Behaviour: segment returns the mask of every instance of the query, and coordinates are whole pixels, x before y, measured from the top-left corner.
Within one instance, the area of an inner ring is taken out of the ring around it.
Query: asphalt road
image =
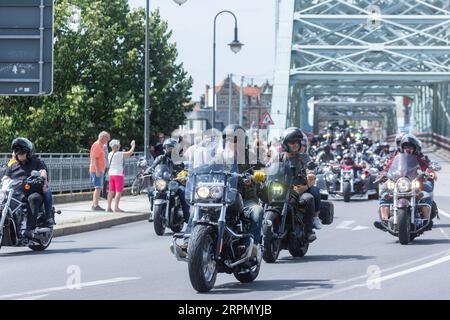
[[[56,238],[48,250],[41,253],[35,253],[25,248],[0,248],[0,299],[216,299],[386,299],[450,299],[450,191],[450,162],[441,160],[443,168],[434,194],[441,211],[441,220],[435,220],[435,227],[407,246],[400,245],[395,237],[373,228],[372,223],[377,216],[377,201],[361,201],[349,203],[335,202],[335,223],[318,231],[318,240],[311,244],[309,252],[302,258],[294,259],[284,250],[276,264],[263,263],[259,276],[254,283],[241,284],[231,275],[219,274],[215,289],[207,294],[198,294],[192,288],[189,280],[186,263],[176,261],[169,251],[171,237],[169,233],[162,237],[155,236],[152,224],[145,221],[77,235]]]

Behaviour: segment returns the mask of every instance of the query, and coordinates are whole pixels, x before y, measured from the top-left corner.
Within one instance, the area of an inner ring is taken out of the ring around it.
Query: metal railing
[[[73,193],[93,190],[93,188],[89,172],[90,160],[89,154],[65,153],[61,154],[49,153],[42,153],[37,156],[43,160],[48,168],[49,182],[53,193],[64,193],[68,192]],[[144,156],[143,153],[134,153],[133,156],[125,160],[125,169],[124,186],[130,186],[138,172],[137,162],[139,158]],[[11,158],[11,153],[0,153],[0,164],[6,164]]]

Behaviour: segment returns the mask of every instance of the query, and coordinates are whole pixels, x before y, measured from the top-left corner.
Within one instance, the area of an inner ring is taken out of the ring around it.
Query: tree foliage
[[[124,146],[134,138],[139,146],[143,146],[144,116],[144,70],[145,36],[145,11],[141,9],[130,11],[128,0],[55,0],[54,94],[46,97],[5,97],[0,99],[0,146],[2,151],[8,151],[11,140],[17,136],[26,136],[36,144],[38,152],[78,152],[87,150],[102,129],[111,132],[112,136],[121,140]],[[181,63],[177,63],[177,51],[176,44],[170,42],[171,32],[166,21],[162,20],[158,11],[153,11],[150,20],[150,85],[151,134],[161,131],[168,134],[185,121],[184,112],[190,109],[188,102],[191,94],[192,78],[188,76]],[[81,19],[75,24],[72,19],[74,8],[81,11]]]

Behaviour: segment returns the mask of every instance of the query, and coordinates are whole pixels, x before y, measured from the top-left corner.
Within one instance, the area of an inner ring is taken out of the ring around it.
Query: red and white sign
[[[274,121],[272,119],[269,113],[270,112],[266,112],[263,116],[261,121],[260,124],[261,125],[274,125]]]

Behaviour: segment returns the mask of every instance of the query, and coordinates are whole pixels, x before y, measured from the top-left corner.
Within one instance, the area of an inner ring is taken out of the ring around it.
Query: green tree
[[[47,97],[7,97],[0,99],[0,148],[6,152],[12,138],[19,135],[28,137],[35,143],[39,152],[78,152],[89,147],[101,130],[108,130],[125,145],[134,138],[139,146],[143,146],[144,102],[145,11],[141,9],[130,11],[127,0],[55,0],[55,15],[54,90],[52,95]],[[151,61],[150,76],[152,85],[150,89],[151,125],[151,134],[161,131],[168,134],[185,121],[184,112],[190,110],[189,99],[191,94],[192,78],[188,76],[181,63],[177,63],[177,52],[176,45],[170,42],[171,33],[166,22],[161,20],[159,12],[155,11],[150,18],[151,42],[150,57]],[[74,8],[81,9],[81,18],[78,24],[73,24],[70,20]]]

